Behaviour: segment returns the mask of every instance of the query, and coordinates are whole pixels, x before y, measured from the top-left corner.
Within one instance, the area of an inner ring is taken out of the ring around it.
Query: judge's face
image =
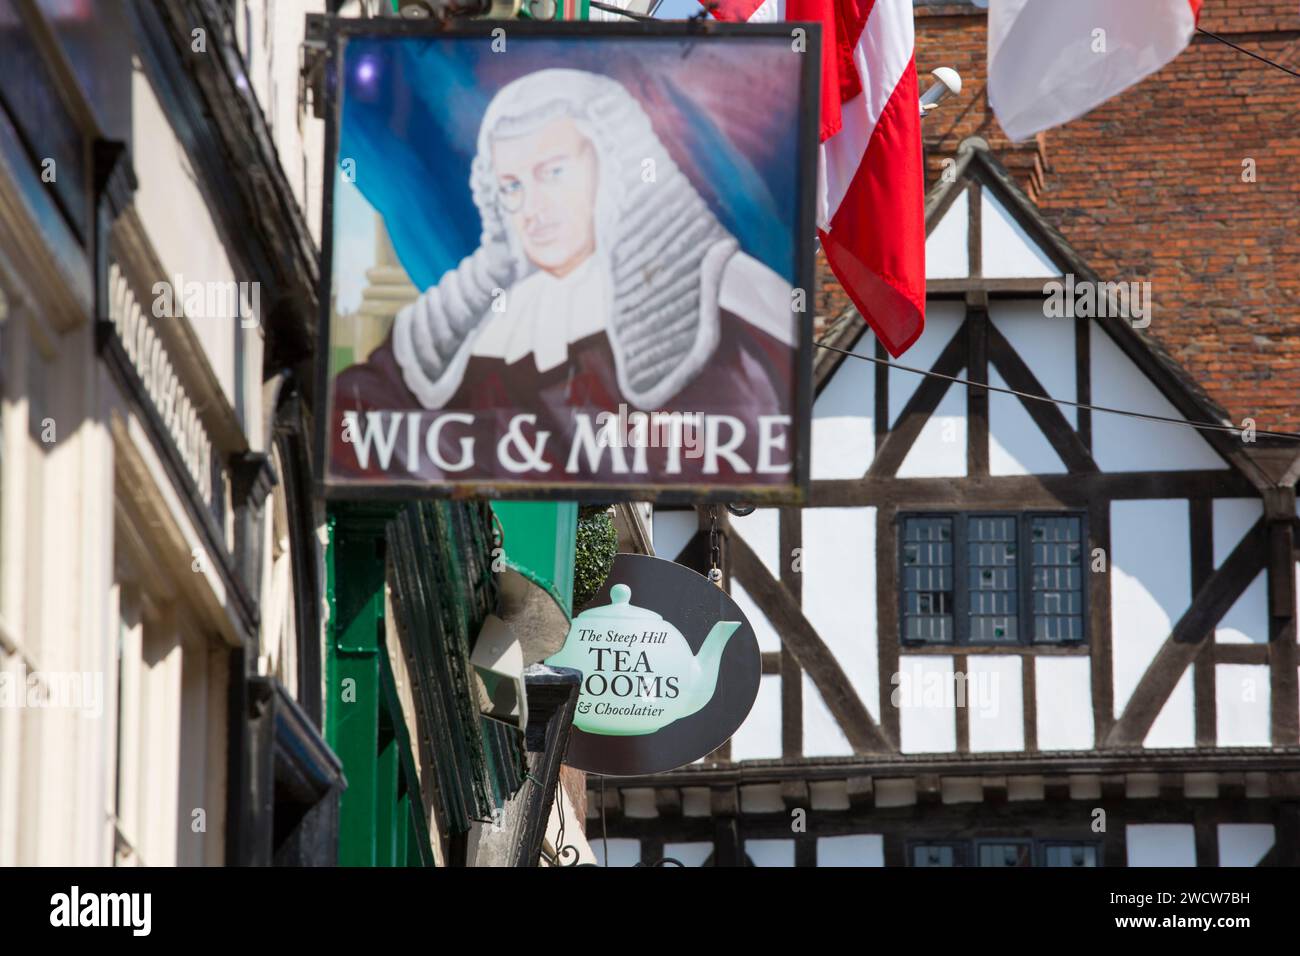
[[[594,214],[597,188],[597,165],[594,149],[569,118],[555,119],[530,134],[494,141],[492,148],[492,160],[501,208],[521,242],[527,257],[537,266],[557,276],[565,276],[589,257],[595,248]]]

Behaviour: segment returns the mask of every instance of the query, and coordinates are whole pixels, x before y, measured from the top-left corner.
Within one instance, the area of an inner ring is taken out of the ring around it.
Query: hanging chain
[[[602,865],[608,867],[609,854],[608,853],[608,840],[605,811],[605,779],[604,775],[600,775],[600,807],[602,838],[603,848]]]
[[[721,540],[718,528],[718,509],[715,504],[709,507],[710,525],[709,533],[710,561],[709,580],[721,589],[723,578],[721,567]]]
[[[566,844],[566,819],[567,815],[564,809],[564,785],[562,778],[557,780],[555,796],[558,803],[559,826],[555,846],[555,858],[557,866],[594,865],[580,863],[580,852],[577,846]]]

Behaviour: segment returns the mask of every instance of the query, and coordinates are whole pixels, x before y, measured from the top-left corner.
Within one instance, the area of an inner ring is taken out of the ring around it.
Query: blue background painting
[[[605,74],[621,82],[646,109],[662,142],[742,248],[796,285],[795,238],[800,178],[816,173],[798,169],[799,77],[802,59],[784,38],[666,39],[579,37],[564,39],[508,36],[508,53],[492,53],[491,37],[429,38],[352,38],[345,45],[338,161],[355,160],[355,186],[383,218],[400,262],[419,289],[426,289],[479,245],[481,224],[467,184],[480,121],[493,94],[515,78],[547,67],[565,67]],[[340,207],[335,206],[335,228],[344,229]]]

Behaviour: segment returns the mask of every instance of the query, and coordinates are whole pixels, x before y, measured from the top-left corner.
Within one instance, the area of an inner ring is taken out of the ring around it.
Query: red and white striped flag
[[[1079,117],[1168,64],[1190,43],[1203,0],[1090,0],[1086,3],[1047,3],[1040,0],[991,0],[988,17],[988,99],[1004,131],[1012,141],[1024,140],[1041,131]]]
[[[915,68],[912,0],[722,0],[713,10],[718,19],[760,21],[815,21],[823,24],[821,145],[818,193],[818,232],[827,261],[847,294],[893,357],[900,355],[919,337],[924,327],[925,272],[924,182],[918,87]]]

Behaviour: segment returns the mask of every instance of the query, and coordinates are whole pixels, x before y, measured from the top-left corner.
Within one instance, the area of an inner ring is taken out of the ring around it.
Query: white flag
[[[1025,140],[1038,132],[1079,117],[1169,63],[1187,46],[1194,32],[1203,0],[990,0],[988,18],[989,101],[1004,131],[1014,141]]]

